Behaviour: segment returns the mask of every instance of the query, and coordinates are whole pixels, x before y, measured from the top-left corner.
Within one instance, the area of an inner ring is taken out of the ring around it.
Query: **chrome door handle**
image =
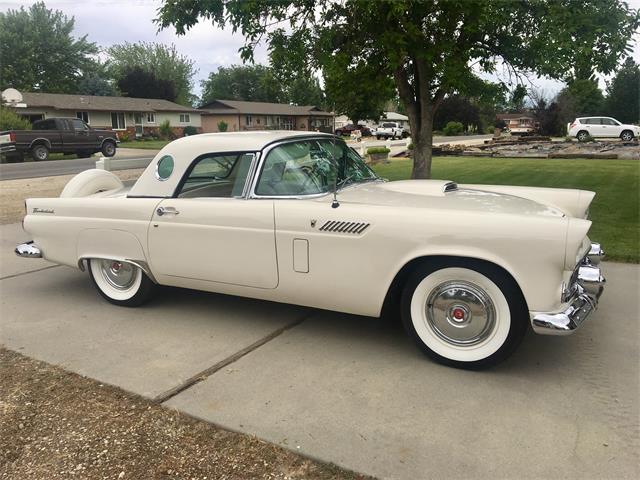
[[[156,212],[158,216],[162,216],[166,214],[170,214],[175,215],[179,214],[181,212],[177,211],[174,207],[161,207],[157,208]]]

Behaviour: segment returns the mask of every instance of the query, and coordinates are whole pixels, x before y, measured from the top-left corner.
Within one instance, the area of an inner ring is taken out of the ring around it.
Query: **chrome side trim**
[[[39,247],[35,245],[33,241],[28,242],[17,245],[14,251],[17,256],[27,258],[42,258],[42,253]]]

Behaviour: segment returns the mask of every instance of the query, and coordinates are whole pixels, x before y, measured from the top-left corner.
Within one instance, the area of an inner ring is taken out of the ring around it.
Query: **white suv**
[[[633,140],[633,138],[640,135],[640,126],[624,124],[610,117],[584,117],[575,119],[570,125],[568,135],[577,137],[581,141],[585,140],[589,135],[592,137],[618,137],[627,142]]]

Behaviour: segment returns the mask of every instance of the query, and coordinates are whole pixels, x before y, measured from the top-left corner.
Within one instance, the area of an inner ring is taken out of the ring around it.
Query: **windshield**
[[[290,142],[273,148],[265,159],[256,189],[256,194],[270,196],[297,196],[327,193],[333,190],[335,184],[340,188],[352,183],[364,182],[378,179],[374,172],[367,166],[359,155],[340,140],[320,139]]]

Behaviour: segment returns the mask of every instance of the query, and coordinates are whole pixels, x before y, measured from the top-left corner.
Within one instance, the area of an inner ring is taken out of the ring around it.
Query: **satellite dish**
[[[17,89],[11,88],[7,88],[1,94],[3,102],[9,104],[17,104],[23,102],[23,97],[21,93]]]

